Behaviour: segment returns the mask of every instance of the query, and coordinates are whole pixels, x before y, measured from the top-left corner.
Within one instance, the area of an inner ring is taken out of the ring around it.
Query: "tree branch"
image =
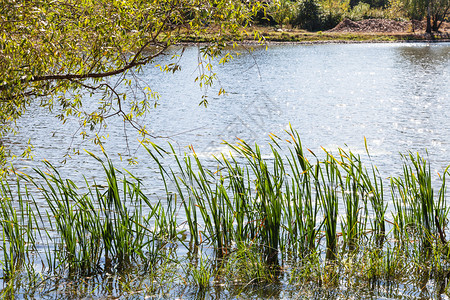
[[[132,61],[121,68],[101,73],[74,74],[56,74],[39,76],[35,76],[28,80],[24,79],[20,80],[20,83],[25,83],[46,81],[61,80],[69,80],[101,78],[108,77],[123,73],[128,70],[136,67],[144,65],[148,63],[153,59],[161,55],[170,45],[164,45],[164,47],[156,53],[141,60],[137,60],[137,58],[143,51],[152,41],[149,41],[141,47],[133,58]],[[6,84],[1,86],[0,87],[0,91],[6,90],[10,85]]]

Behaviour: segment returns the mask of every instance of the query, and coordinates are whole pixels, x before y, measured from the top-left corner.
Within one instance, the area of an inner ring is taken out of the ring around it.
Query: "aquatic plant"
[[[103,160],[94,156],[103,167],[104,179],[80,187],[60,174],[58,169],[46,162],[46,171],[37,169],[31,174],[20,174],[15,181],[3,181],[1,186],[0,225],[2,239],[0,257],[5,296],[18,293],[16,282],[25,280],[32,286],[45,285],[56,280],[44,279],[51,275],[69,279],[127,275],[119,280],[122,293],[129,293],[135,288],[143,292],[160,293],[163,286],[156,283],[158,275],[172,285],[192,285],[203,293],[220,284],[230,289],[238,285],[240,293],[253,285],[286,283],[293,286],[313,285],[323,291],[338,289],[344,283],[349,288],[383,282],[424,283],[436,277],[436,287],[442,294],[447,291],[446,280],[449,268],[447,261],[449,253],[446,235],[449,208],[446,198],[446,184],[447,168],[438,176],[433,177],[428,161],[418,154],[403,155],[403,174],[390,178],[387,185],[374,165],[364,166],[365,159],[371,160],[368,148],[366,159],[342,148],[333,153],[325,149],[321,155],[304,150],[298,133],[290,128],[286,142],[274,135],[267,155],[258,145],[252,146],[242,140],[235,144],[229,144],[230,154],[211,158],[206,165],[193,150],[180,156],[170,145],[167,151],[153,143],[145,145],[152,164],[159,172],[164,193],[155,200],[146,194],[143,181],[130,173],[117,170],[109,159]],[[43,265],[38,273],[35,269],[37,264]],[[435,184],[434,178],[440,179],[439,185]],[[185,271],[177,274],[176,269]]]

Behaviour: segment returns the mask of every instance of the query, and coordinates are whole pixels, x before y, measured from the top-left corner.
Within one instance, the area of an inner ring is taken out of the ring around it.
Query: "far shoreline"
[[[367,43],[431,43],[450,42],[450,24],[445,24],[440,32],[436,32],[428,35],[423,29],[412,31],[410,29],[396,30],[401,22],[393,24],[384,19],[370,19],[369,27],[365,21],[356,22],[345,20],[333,29],[325,31],[320,31],[312,32],[300,29],[259,26],[254,26],[243,28],[237,33],[230,35],[229,40],[230,44],[235,42],[242,45],[250,45],[297,44],[344,44]],[[217,32],[212,27],[207,32],[200,36],[193,36],[187,35],[179,41],[178,45],[198,45],[212,43],[215,39],[214,37]],[[350,22],[352,26],[367,25],[357,29],[345,25]],[[379,31],[381,25],[385,26],[386,31]],[[406,28],[407,22],[403,22],[403,27],[399,28]],[[261,37],[258,40],[255,36]]]
[[[250,46],[291,45],[315,45],[338,44],[393,44],[397,43],[404,44],[409,44],[420,43],[424,44],[428,43],[432,44],[445,43],[450,43],[450,38],[446,38],[444,39],[402,39],[392,40],[374,39],[356,40],[340,39],[336,39],[312,40],[297,41],[283,40],[266,40],[261,42],[254,40],[249,40],[235,41],[238,46],[244,46],[248,45]],[[207,41],[201,41],[197,42],[191,41],[183,41],[174,45],[181,46],[187,46],[206,45],[210,43]],[[231,46],[235,42],[230,42],[229,46]]]

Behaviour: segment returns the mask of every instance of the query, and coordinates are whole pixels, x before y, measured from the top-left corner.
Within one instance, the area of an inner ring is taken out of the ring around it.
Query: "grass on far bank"
[[[384,42],[423,41],[450,41],[450,33],[447,32],[430,35],[420,31],[412,32],[392,32],[388,33],[372,32],[332,32],[324,31],[310,32],[302,29],[288,28],[283,28],[264,26],[254,26],[241,30],[239,35],[233,37],[245,43],[270,42],[305,43],[319,43],[342,42]],[[192,36],[188,35],[183,38],[181,42],[192,43],[205,43],[210,41],[213,34],[210,35],[206,33],[200,36]]]

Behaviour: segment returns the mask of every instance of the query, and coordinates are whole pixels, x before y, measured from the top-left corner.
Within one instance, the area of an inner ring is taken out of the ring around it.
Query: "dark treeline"
[[[267,2],[266,9],[259,12],[256,18],[256,22],[262,25],[281,26],[290,26],[311,31],[324,30],[331,29],[341,21],[346,18],[356,21],[363,19],[378,18],[384,19],[407,20],[418,20],[429,19],[430,25],[430,30],[438,31],[443,21],[448,20],[450,9],[450,0],[431,0],[427,1],[421,0],[340,0],[275,0]]]

